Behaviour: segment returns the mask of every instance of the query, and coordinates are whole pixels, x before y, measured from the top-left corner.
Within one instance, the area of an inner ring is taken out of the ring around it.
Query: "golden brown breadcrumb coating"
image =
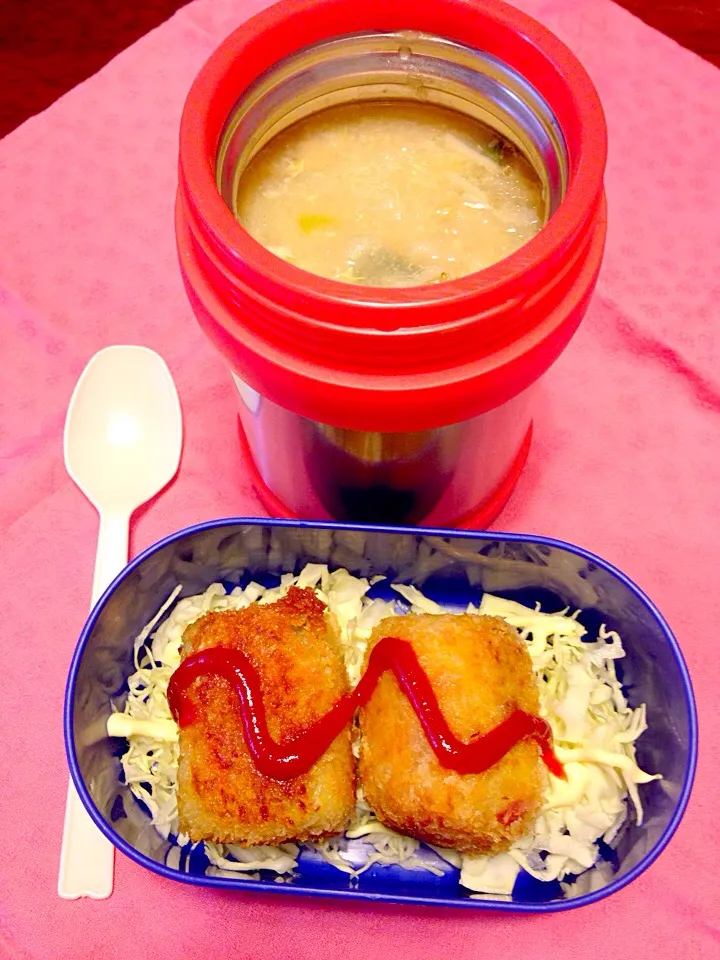
[[[534,741],[521,741],[500,761],[482,774],[461,775],[440,765],[411,706],[391,673],[384,673],[368,705],[360,711],[361,742],[359,772],[365,798],[382,822],[402,833],[438,845],[473,853],[494,853],[508,848],[515,840],[529,831],[539,812],[547,777]],[[467,743],[474,733],[484,734],[518,708],[537,715],[538,693],[527,648],[515,631],[499,618],[473,615],[426,615],[397,616],[383,620],[372,633],[367,654],[382,637],[393,636],[409,640],[431,683],[449,727],[458,738]]]
[[[196,680],[189,693],[199,708],[199,719],[180,730],[180,756],[178,774],[179,828],[194,841],[207,840],[246,846],[308,840],[343,831],[355,807],[355,776],[349,729],[343,732],[308,773],[288,781],[279,781],[259,775],[246,746],[237,694],[224,679],[212,675]],[[241,650],[259,673],[270,735],[278,742],[292,738],[329,710],[349,686],[335,622],[312,590],[292,588],[284,598],[269,604],[252,604],[244,610],[208,613],[185,629],[181,657],[219,645]]]

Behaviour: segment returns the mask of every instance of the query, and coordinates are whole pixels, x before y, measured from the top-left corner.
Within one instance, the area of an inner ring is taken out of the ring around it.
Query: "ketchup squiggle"
[[[376,644],[370,655],[366,671],[355,689],[341,697],[329,711],[296,737],[279,744],[269,734],[258,673],[246,655],[233,648],[215,647],[190,655],[172,675],[168,688],[168,699],[172,713],[181,728],[198,720],[198,712],[190,694],[191,685],[200,677],[220,676],[230,684],[238,696],[245,740],[256,767],[262,775],[278,780],[289,780],[304,774],[316,763],[351,720],[356,710],[369,700],[382,674],[390,669],[418,717],[426,737],[442,766],[462,774],[478,774],[490,768],[509,752],[516,743],[528,738],[534,739],[540,748],[543,761],[552,774],[565,779],[564,769],[553,751],[551,728],[546,720],[518,709],[486,734],[473,736],[467,744],[455,737],[444,718],[429,680],[409,642],[395,637],[385,637]]]

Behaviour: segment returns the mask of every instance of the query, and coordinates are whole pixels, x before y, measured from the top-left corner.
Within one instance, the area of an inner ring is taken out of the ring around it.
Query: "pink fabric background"
[[[526,472],[497,527],[567,538],[600,553],[635,578],[659,604],[682,644],[694,679],[703,731],[700,764],[690,809],[675,839],[656,865],[618,896],[575,913],[532,918],[245,896],[192,889],[157,878],[119,855],[114,896],[106,902],[62,902],[55,893],[66,779],[60,720],[66,667],[88,609],[97,518],[63,470],[61,436],[66,406],[77,377],[95,350],[114,342],[145,343],[165,356],[179,388],[185,416],[186,448],[177,482],[134,519],[134,552],[177,527],[216,516],[263,513],[239,461],[233,386],[190,315],[176,267],[172,225],[178,121],[185,94],[202,61],[231,29],[262,5],[262,0],[198,0],[0,144],[0,294],[1,340],[0,493],[3,641],[0,645],[0,820],[3,836],[0,870],[0,957],[20,960],[233,957],[244,958],[438,958],[671,958],[720,957],[717,802],[710,780],[720,738],[718,711],[717,592],[720,470],[720,331],[717,306],[720,289],[720,73],[606,0],[522,0],[522,5],[568,42],[589,69],[604,101],[610,129],[608,250],[599,288],[580,332],[547,380],[536,417],[535,443]]]

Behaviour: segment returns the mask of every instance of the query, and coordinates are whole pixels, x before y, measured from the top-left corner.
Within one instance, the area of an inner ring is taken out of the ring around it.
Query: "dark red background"
[[[65,92],[94,73],[119,52],[172,15],[186,0],[0,0],[0,137],[30,116],[44,109]],[[720,0],[621,0],[621,4],[650,24],[720,66]]]

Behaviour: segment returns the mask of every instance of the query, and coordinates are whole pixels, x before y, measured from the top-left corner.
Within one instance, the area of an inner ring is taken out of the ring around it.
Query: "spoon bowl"
[[[65,426],[64,443],[65,464],[71,478],[99,511],[132,512],[163,489],[177,472],[182,444],[182,422],[178,396],[168,368],[159,355],[145,347],[120,345],[103,349],[92,358],[77,383],[69,405]]]

